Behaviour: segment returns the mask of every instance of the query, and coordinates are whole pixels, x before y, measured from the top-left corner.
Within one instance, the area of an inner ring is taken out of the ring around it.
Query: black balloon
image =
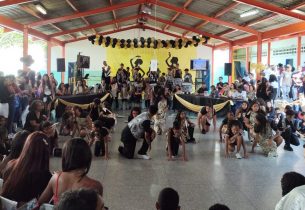
[[[103,41],[103,36],[100,36],[98,42],[99,45],[101,45]]]

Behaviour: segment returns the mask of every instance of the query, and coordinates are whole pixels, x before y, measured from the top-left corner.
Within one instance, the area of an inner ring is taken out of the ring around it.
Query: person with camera
[[[299,139],[296,133],[297,131],[294,121],[295,113],[292,109],[290,109],[286,111],[286,116],[285,118],[281,118],[278,124],[278,128],[281,132],[281,136],[282,136],[285,142],[284,150],[291,151],[293,151],[293,149],[291,146],[291,144],[295,146],[299,146],[300,144]]]
[[[137,157],[141,159],[149,160],[151,156],[147,155],[148,150],[150,150],[151,146],[151,144],[156,135],[155,131],[151,128],[151,120],[153,117],[158,111],[158,107],[154,105],[151,105],[148,112],[144,112],[136,117],[128,123],[128,124],[123,130],[121,136],[121,140],[124,146],[119,146],[118,150],[120,154],[129,159],[133,159],[134,157],[134,153],[138,139],[144,139],[143,142],[142,146],[138,152],[138,153]]]

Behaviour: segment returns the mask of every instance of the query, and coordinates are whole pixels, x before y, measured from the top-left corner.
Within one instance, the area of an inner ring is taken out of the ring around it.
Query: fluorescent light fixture
[[[46,9],[41,3],[37,3],[35,6],[38,11],[44,15],[46,15],[47,14],[47,10]]]
[[[292,11],[292,12],[303,15],[305,15],[305,12],[295,9],[293,10]]]
[[[255,9],[256,10],[251,10],[243,13],[239,16],[242,18],[255,15],[259,13],[259,10]]]

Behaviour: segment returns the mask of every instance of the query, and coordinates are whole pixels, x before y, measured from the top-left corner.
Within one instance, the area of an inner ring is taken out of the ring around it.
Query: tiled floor
[[[170,162],[166,160],[165,145],[165,135],[160,136],[153,143],[153,147],[151,152],[152,160],[147,161],[143,160],[127,160],[118,155],[117,149],[120,142],[120,132],[124,126],[126,126],[127,113],[121,113],[126,118],[118,118],[118,124],[114,134],[110,145],[111,159],[106,161],[101,158],[94,158],[89,175],[92,177],[101,181],[104,187],[104,197],[106,204],[112,210],[150,210],[154,208],[158,193],[162,188],[170,186],[177,190],[180,195],[180,202],[182,209],[189,210],[199,210],[208,209],[208,207],[217,202],[226,204],[233,210],[250,210],[254,209],[265,210],[269,210],[274,209],[275,205],[281,196],[280,178],[285,172],[292,171],[296,171],[305,175],[304,152],[302,147],[293,147],[295,152],[287,152],[283,150],[283,143],[278,149],[279,157],[275,158],[268,158],[263,156],[258,148],[256,154],[250,154],[249,158],[240,160],[224,158],[224,145],[221,145],[218,140],[218,133],[211,133],[207,135],[199,134],[197,129],[195,136],[198,144],[187,144],[188,162],[176,161]],[[52,170],[60,170],[61,159],[54,157],[51,161]],[[170,114],[167,125],[171,125],[173,115]],[[250,148],[250,144],[248,144],[248,151]]]

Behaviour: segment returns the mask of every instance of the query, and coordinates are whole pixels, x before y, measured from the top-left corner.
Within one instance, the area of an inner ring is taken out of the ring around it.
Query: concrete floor
[[[195,137],[198,142],[197,144],[187,144],[186,148],[189,162],[177,161],[168,162],[166,158],[165,147],[165,135],[160,136],[153,142],[151,154],[152,160],[127,160],[119,155],[117,149],[120,143],[120,132],[126,124],[128,112],[121,112],[120,115],[124,115],[124,118],[118,118],[118,124],[112,136],[112,141],[110,144],[111,160],[105,161],[100,157],[93,160],[89,176],[101,181],[104,187],[104,198],[106,205],[112,210],[148,210],[155,209],[155,204],[159,191],[165,187],[171,187],[177,190],[180,196],[180,201],[181,209],[190,210],[206,209],[216,203],[221,203],[226,204],[231,210],[251,210],[255,209],[264,210],[273,210],[277,202],[281,197],[281,190],[280,181],[281,177],[285,172],[294,171],[301,173],[305,175],[304,152],[302,147],[293,147],[295,152],[287,152],[283,150],[283,143],[278,149],[278,158],[268,158],[263,156],[258,147],[255,154],[249,154],[249,158],[238,160],[234,158],[228,159],[224,159],[224,144],[220,144],[218,140],[218,133],[212,133],[205,135],[200,134],[197,127],[195,131]],[[56,171],[61,169],[61,158],[52,158],[51,163],[51,170]],[[168,117],[167,125],[171,125],[173,114]],[[247,145],[248,151],[250,150],[250,144]],[[137,146],[141,146],[140,142]]]

